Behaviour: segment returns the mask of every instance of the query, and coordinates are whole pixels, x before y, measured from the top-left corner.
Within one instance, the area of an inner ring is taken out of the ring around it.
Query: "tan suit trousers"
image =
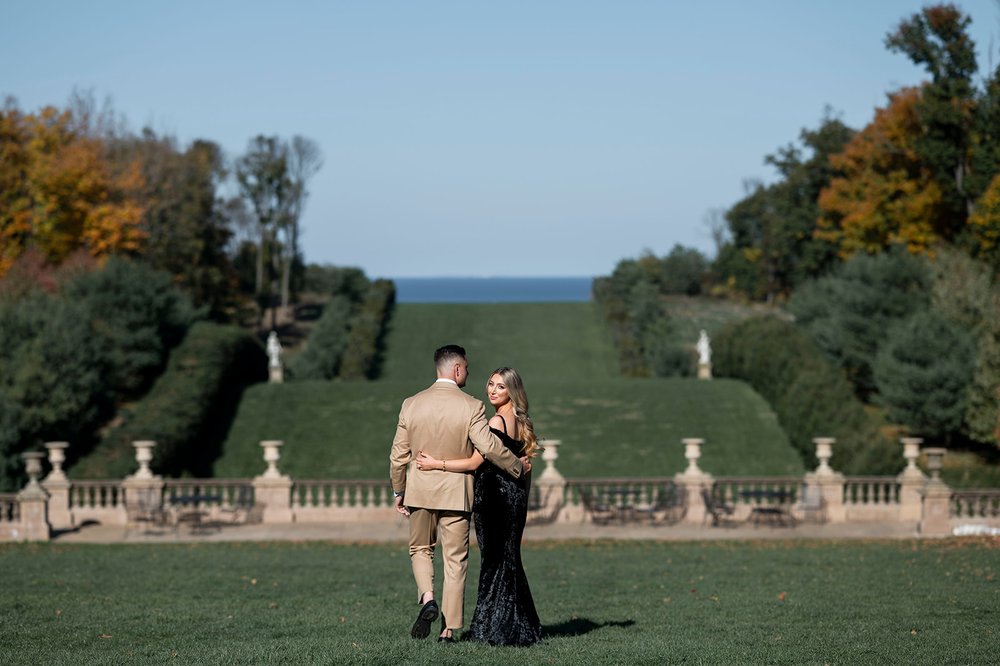
[[[436,543],[440,540],[442,551],[444,583],[440,606],[445,628],[455,630],[463,627],[464,615],[464,597],[469,555],[470,517],[469,512],[418,508],[412,508],[409,520],[410,533],[409,552],[419,600],[425,592],[433,592],[434,574],[433,560]]]

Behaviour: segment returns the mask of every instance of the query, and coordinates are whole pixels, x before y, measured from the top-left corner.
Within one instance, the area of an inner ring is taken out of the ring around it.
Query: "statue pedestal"
[[[707,380],[712,379],[712,363],[704,363],[700,362],[698,366],[698,373],[697,375],[698,379]]]
[[[273,366],[269,368],[269,383],[283,383],[283,367],[279,366],[275,367]]]

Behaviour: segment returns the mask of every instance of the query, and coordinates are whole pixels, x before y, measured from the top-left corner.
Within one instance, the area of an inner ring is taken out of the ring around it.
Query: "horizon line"
[[[447,279],[480,280],[510,279],[523,280],[556,279],[593,279],[600,276],[590,275],[517,275],[513,276],[509,275],[395,275],[393,276],[378,276],[384,279],[406,279],[410,280],[417,279]]]

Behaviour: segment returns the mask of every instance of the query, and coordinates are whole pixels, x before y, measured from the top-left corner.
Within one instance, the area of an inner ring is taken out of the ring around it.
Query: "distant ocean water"
[[[393,278],[397,291],[397,303],[487,303],[510,302],[585,302],[591,299],[592,277],[492,278],[450,278]]]

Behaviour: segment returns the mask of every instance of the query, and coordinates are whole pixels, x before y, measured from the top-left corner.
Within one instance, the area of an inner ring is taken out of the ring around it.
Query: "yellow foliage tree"
[[[12,264],[24,251],[32,229],[32,202],[27,186],[26,175],[29,162],[27,151],[28,137],[23,116],[10,102],[0,112],[0,275],[5,274]]]
[[[972,244],[972,249],[975,256],[990,264],[995,268],[1000,268],[1000,173],[993,179],[977,203],[972,214],[968,220],[967,228]]]
[[[144,236],[140,228],[144,207],[138,196],[144,184],[138,161],[118,167],[108,157],[104,141],[83,131],[75,125],[72,113],[48,106],[35,114],[22,115],[8,105],[0,119],[0,147],[5,157],[0,173],[0,201],[6,204],[0,216],[0,237],[4,242],[0,260],[0,276],[27,247],[35,247],[50,263],[58,264],[77,249],[82,248],[99,259],[111,253],[137,251]],[[9,152],[13,158],[9,165],[6,156]]]
[[[840,256],[845,259],[859,252],[876,253],[890,246],[903,244],[913,253],[927,252],[940,238],[936,223],[940,216],[941,192],[931,173],[921,161],[914,146],[921,130],[917,107],[921,94],[919,88],[905,88],[892,95],[888,107],[876,110],[875,119],[851,140],[840,154],[831,156],[831,164],[839,173],[820,194],[818,201],[821,213],[817,222],[816,237],[835,244]]]

